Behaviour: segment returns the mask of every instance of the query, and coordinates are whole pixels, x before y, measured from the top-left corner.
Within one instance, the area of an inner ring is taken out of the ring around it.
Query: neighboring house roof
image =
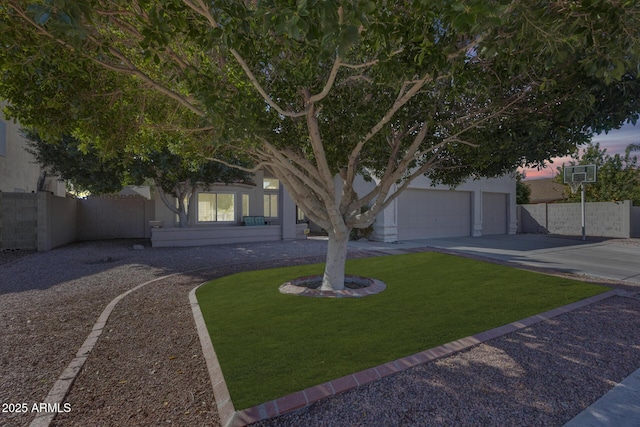
[[[530,199],[530,203],[534,204],[539,203],[551,203],[562,200],[567,199],[567,193],[565,185],[554,182],[553,178],[546,178],[548,179],[528,180],[523,181],[531,190]]]
[[[143,197],[147,199],[151,199],[151,194],[149,186],[136,186],[130,185],[123,188],[119,193],[119,195],[124,196],[139,196]]]

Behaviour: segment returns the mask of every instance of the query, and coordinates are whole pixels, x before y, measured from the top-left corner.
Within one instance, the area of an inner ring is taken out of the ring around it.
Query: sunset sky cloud
[[[625,149],[629,144],[636,143],[640,143],[640,122],[638,125],[626,124],[620,129],[612,131],[607,134],[595,135],[592,140],[600,144],[601,148],[606,148],[607,155],[624,154]],[[570,157],[553,158],[553,163],[548,163],[547,167],[541,170],[533,169],[520,169],[526,173],[526,180],[532,179],[551,178],[555,176],[557,167],[561,167],[564,163],[569,161]]]

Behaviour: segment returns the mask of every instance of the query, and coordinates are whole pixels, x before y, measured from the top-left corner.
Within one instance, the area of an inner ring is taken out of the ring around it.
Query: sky
[[[624,154],[625,149],[629,144],[636,143],[640,143],[640,122],[635,126],[632,124],[626,124],[620,129],[611,131],[607,134],[595,135],[592,139],[593,142],[599,143],[601,148],[606,148],[606,153],[611,156],[615,154]],[[570,160],[569,157],[553,158],[553,163],[548,163],[547,167],[541,170],[531,169],[523,169],[526,175],[527,180],[533,179],[550,178],[555,176],[557,167]]]

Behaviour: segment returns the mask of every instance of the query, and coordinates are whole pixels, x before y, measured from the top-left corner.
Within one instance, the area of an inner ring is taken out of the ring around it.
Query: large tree
[[[75,76],[87,77],[87,69],[120,75],[107,80],[125,82],[116,87],[137,111],[136,133],[161,125],[188,133],[191,148],[200,146],[205,156],[216,157],[211,140],[242,152],[279,178],[308,217],[330,233],[323,288],[342,289],[349,230],[367,227],[416,177],[425,174],[434,181],[456,184],[470,177],[496,176],[522,165],[537,166],[552,157],[564,155],[589,140],[592,133],[610,129],[637,118],[640,92],[637,76],[640,35],[640,10],[637,2],[612,2],[463,0],[423,2],[353,1],[237,1],[173,0],[91,1],[53,0],[35,1],[1,0],[0,15],[3,73],[20,76],[41,62],[40,68],[59,76],[57,91],[70,93]],[[166,98],[149,116],[129,90],[159,94]],[[353,183],[359,174],[373,181],[375,187],[367,194],[356,194]],[[0,94],[19,106],[19,90],[1,90]],[[107,85],[81,80],[101,93]],[[99,115],[81,111],[99,122]]]
[[[177,215],[181,227],[194,225],[196,205],[194,198],[197,189],[207,189],[214,184],[240,183],[253,185],[251,175],[237,168],[223,165],[221,163],[200,158],[190,158],[171,152],[167,146],[131,156],[124,153],[117,153],[107,157],[95,146],[84,143],[79,139],[65,134],[53,142],[48,142],[35,131],[27,129],[24,133],[28,140],[28,150],[47,171],[71,183],[76,190],[93,194],[106,194],[120,191],[126,185],[140,185],[147,181],[151,181],[166,207]],[[241,165],[238,159],[229,156],[228,162]]]

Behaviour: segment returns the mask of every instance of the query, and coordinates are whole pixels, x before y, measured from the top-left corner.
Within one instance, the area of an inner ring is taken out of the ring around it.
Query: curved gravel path
[[[231,246],[133,250],[133,240],[76,243],[45,253],[34,253],[19,259],[12,253],[12,260],[0,265],[0,352],[0,403],[26,403],[30,410],[33,404],[42,402],[62,371],[73,358],[88,335],[101,312],[115,297],[144,282],[174,273],[199,269],[195,272],[172,277],[149,285],[129,295],[116,306],[103,333],[72,388],[67,400],[72,404],[71,413],[57,415],[54,425],[170,425],[171,419],[178,420],[176,425],[218,425],[213,398],[205,371],[197,369],[204,366],[188,299],[188,292],[196,285],[212,278],[249,269],[321,261],[326,247],[326,242],[280,242]],[[37,414],[30,411],[0,413],[0,426],[27,426]],[[197,398],[201,400],[195,410],[184,409]],[[176,373],[185,377],[184,381],[175,380]]]
[[[231,246],[133,250],[131,240],[74,244],[45,253],[36,253],[4,263],[0,257],[0,403],[37,403],[42,401],[85,339],[100,313],[113,298],[141,283],[173,273],[200,269],[155,282],[130,294],[116,306],[103,333],[67,397],[72,412],[58,414],[53,426],[169,425],[216,427],[219,423],[188,300],[189,290],[209,279],[243,270],[322,261],[327,242],[315,241],[276,242]],[[452,356],[418,367],[318,403],[300,411],[267,421],[260,425],[350,425],[562,425],[640,366],[640,299],[616,297],[489,342]],[[0,413],[0,426],[27,426],[37,414],[30,411],[23,413]],[[353,257],[374,255],[362,251],[349,254]]]

